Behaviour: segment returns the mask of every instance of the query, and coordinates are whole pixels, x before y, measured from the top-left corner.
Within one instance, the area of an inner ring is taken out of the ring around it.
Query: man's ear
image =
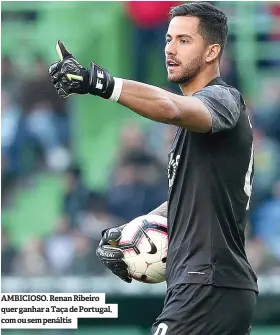
[[[209,45],[208,48],[206,55],[206,62],[208,63],[212,63],[219,57],[221,50],[221,46],[218,44],[211,44],[213,45]]]

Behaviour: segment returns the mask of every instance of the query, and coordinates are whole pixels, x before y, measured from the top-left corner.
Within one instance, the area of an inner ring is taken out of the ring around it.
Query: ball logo
[[[156,254],[157,250],[157,247],[156,246],[152,241],[149,236],[141,226],[140,228],[141,230],[147,239],[151,247],[151,250],[148,252],[146,253],[151,254]]]
[[[175,177],[179,162],[180,158],[180,155],[177,155],[175,159],[174,154],[175,153],[171,153],[169,158],[168,169],[167,173],[168,171],[169,188],[173,186],[174,181]]]

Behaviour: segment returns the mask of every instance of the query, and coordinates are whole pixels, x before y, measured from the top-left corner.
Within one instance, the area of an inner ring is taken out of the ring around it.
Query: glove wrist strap
[[[88,93],[99,96],[105,99],[109,99],[117,103],[121,95],[123,84],[123,79],[111,76],[108,71],[97,65],[92,62],[91,61],[90,66],[88,73],[89,73],[88,88]]]
[[[114,79],[108,72],[108,71],[97,65],[92,62],[90,63],[89,76],[88,89],[88,93],[99,96],[105,99],[109,99],[112,95],[114,88],[115,84]]]

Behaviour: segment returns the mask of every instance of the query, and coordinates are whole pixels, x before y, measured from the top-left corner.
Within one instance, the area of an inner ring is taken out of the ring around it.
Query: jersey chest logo
[[[180,155],[176,155],[176,158],[174,154],[175,153],[171,153],[169,157],[168,169],[167,171],[168,175],[169,187],[170,189],[173,185],[175,177],[179,162],[180,158]]]

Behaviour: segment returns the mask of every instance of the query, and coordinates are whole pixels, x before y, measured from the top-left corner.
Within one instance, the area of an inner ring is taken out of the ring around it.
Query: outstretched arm
[[[65,47],[62,41],[58,41],[56,48],[59,56],[61,60],[51,65],[49,69],[51,80],[55,87],[59,96],[66,98],[73,94],[90,94],[99,96],[105,99],[109,99],[119,103],[144,117],[160,122],[172,124],[195,132],[206,133],[214,133],[219,131],[233,128],[239,119],[240,111],[239,105],[241,100],[239,95],[234,97],[228,88],[220,87],[213,92],[209,86],[191,96],[181,96],[169,92],[160,88],[134,81],[113,77],[107,70],[92,62],[89,69],[84,68]]]
[[[86,69],[78,63],[71,53],[67,50],[62,41],[58,41],[56,48],[59,56],[60,60],[50,66],[49,71],[53,83],[60,97],[65,98],[73,94],[90,94],[99,96],[105,99],[110,99],[119,103],[144,117],[148,118],[155,121],[171,124],[189,129],[189,130],[203,133],[207,133],[211,131],[212,123],[211,115],[207,108],[201,100],[195,97],[177,95],[157,87],[134,81],[113,77],[107,70],[92,62],[89,69]]]
[[[167,201],[165,202],[161,205],[149,213],[149,215],[157,215],[162,216],[166,218],[167,218],[168,207],[168,203]]]

